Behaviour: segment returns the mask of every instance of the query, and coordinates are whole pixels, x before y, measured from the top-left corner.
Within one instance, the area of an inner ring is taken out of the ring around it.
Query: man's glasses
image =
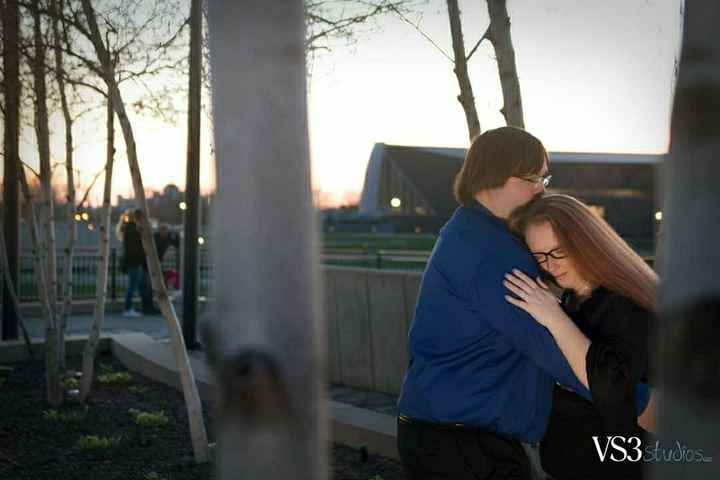
[[[541,185],[546,188],[548,187],[552,179],[552,175],[547,175],[543,176],[539,175],[528,175],[524,176],[517,177],[534,184],[537,186]]]
[[[548,252],[532,252],[532,253],[536,260],[539,264],[543,264],[547,262],[549,257],[558,260],[566,258],[568,256],[565,252],[561,247],[557,247]]]

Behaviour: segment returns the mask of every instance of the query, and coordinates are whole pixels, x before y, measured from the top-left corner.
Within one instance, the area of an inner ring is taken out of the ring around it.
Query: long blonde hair
[[[581,276],[592,284],[604,287],[632,300],[639,305],[652,311],[657,312],[657,302],[656,291],[659,277],[646,263],[615,231],[606,221],[596,214],[585,204],[573,197],[561,194],[549,194],[514,212],[510,220],[511,229],[523,236],[529,226],[547,222],[551,225],[560,245],[567,253]]]

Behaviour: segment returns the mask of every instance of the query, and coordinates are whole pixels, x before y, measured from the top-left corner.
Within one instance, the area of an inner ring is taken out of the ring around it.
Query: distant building
[[[377,143],[372,151],[360,200],[358,214],[362,217],[382,218],[394,225],[396,231],[435,231],[445,223],[457,206],[452,190],[453,181],[464,159],[466,149],[400,146]],[[550,172],[553,176],[549,191],[570,194],[588,203],[600,214],[625,238],[640,244],[652,243],[657,222],[655,218],[658,202],[655,185],[661,156],[655,155],[550,152]]]

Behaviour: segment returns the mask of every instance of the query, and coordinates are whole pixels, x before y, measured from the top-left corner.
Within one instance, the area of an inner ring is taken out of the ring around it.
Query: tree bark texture
[[[207,462],[209,458],[209,450],[200,399],[174,307],[168,296],[149,221],[148,210],[137,154],[136,144],[132,127],[128,117],[119,87],[115,79],[114,69],[110,55],[103,43],[94,10],[90,0],[82,0],[82,5],[91,36],[91,41],[101,65],[105,81],[110,92],[112,104],[119,121],[126,147],[126,151],[135,194],[136,205],[144,213],[139,228],[146,257],[154,295],[166,321],[179,373],[188,412],[190,430],[195,459],[198,463]]]
[[[52,187],[52,174],[50,156],[50,143],[47,104],[46,69],[46,48],[42,30],[42,21],[40,13],[40,0],[32,0],[32,10],[34,21],[33,35],[34,39],[33,73],[35,100],[35,126],[40,164],[41,201],[39,210],[44,236],[44,245],[47,265],[48,283],[48,292],[51,302],[53,315],[57,313],[57,277],[54,224],[54,203]]]
[[[454,56],[454,72],[458,81],[460,94],[457,98],[464,111],[468,128],[470,142],[481,133],[480,125],[475,103],[473,91],[467,68],[467,61],[462,30],[461,15],[457,0],[447,0],[448,12],[451,30],[452,41]]]
[[[503,96],[504,105],[501,111],[505,118],[507,125],[524,128],[524,119],[520,87],[510,29],[511,24],[506,5],[506,0],[487,0],[488,12],[490,17],[489,38],[495,50],[499,75]]]
[[[20,217],[19,200],[19,180],[21,165],[19,158],[19,128],[20,124],[19,113],[21,84],[19,80],[19,65],[20,61],[19,40],[20,35],[19,8],[17,0],[5,0],[2,7],[3,39],[3,69],[4,131],[3,227],[8,255],[8,271],[13,285],[18,285],[19,274],[19,221]],[[16,311],[11,301],[10,292],[5,288],[3,298],[2,327],[2,340],[15,340],[18,335],[18,320],[20,312]]]
[[[34,265],[39,296],[44,315],[47,320],[46,325],[45,351],[46,373],[46,383],[48,403],[53,406],[61,405],[63,398],[63,392],[61,387],[57,346],[57,327],[48,290],[46,263],[41,253],[42,244],[40,238],[38,217],[27,179],[21,162],[18,157],[19,178],[27,212],[27,222],[32,244]]]
[[[187,152],[186,175],[186,187],[185,191],[186,209],[184,213],[184,256],[182,277],[183,299],[183,332],[187,348],[194,348],[196,344],[197,296],[198,272],[198,254],[200,179],[201,102],[202,68],[202,9],[201,0],[191,0],[189,74],[189,95]]]
[[[74,180],[73,155],[73,121],[68,103],[65,89],[63,56],[62,49],[62,37],[58,27],[58,19],[63,11],[63,0],[50,0],[50,10],[55,14],[51,19],[53,35],[56,80],[60,97],[65,129],[65,162],[67,182],[66,209],[68,235],[64,250],[63,276],[61,286],[63,305],[58,316],[59,323],[58,334],[58,343],[60,366],[61,371],[65,371],[65,335],[68,317],[71,313],[73,294],[73,259],[76,230],[75,216],[76,212],[76,194]]]
[[[85,402],[91,390],[94,373],[94,364],[105,314],[109,259],[111,202],[112,178],[114,159],[114,111],[111,101],[111,95],[107,96],[107,117],[106,126],[107,130],[105,182],[99,235],[101,260],[97,275],[96,298],[93,320],[89,330],[88,339],[83,350],[82,373],[80,387],[80,402]]]
[[[45,356],[48,402],[52,405],[62,404],[63,395],[60,383],[60,367],[59,326],[57,320],[57,276],[54,225],[54,202],[51,182],[52,178],[50,155],[45,69],[46,53],[41,21],[39,0],[33,0],[32,7],[34,22],[33,35],[35,48],[32,68],[34,81],[35,105],[35,125],[40,163],[40,175],[41,191],[40,214],[43,227],[44,241],[41,248],[45,255],[44,259],[45,267],[44,271],[36,270],[38,276],[45,273],[45,293],[48,303],[45,343]]]
[[[311,197],[306,95],[303,2],[299,0],[247,0],[243,2],[209,3],[209,21],[217,175],[217,196],[213,237],[216,298],[211,324],[204,338],[220,386],[217,463],[219,478],[327,479],[327,430],[324,391],[325,326],[321,306],[317,248],[319,243]]]
[[[717,373],[720,363],[720,275],[720,251],[718,244],[720,225],[718,221],[720,159],[720,45],[717,41],[717,26],[720,22],[720,2],[685,2],[682,52],[673,110],[671,132],[671,150],[663,171],[665,191],[663,251],[660,261],[661,284],[660,377],[661,391],[658,422],[661,445],[673,448],[676,441],[688,449],[704,451],[704,457],[714,457],[710,462],[691,463],[683,462],[651,466],[653,479],[695,479],[720,478],[720,378]]]

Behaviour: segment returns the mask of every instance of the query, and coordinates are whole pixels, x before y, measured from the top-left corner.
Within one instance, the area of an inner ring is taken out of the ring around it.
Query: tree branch
[[[428,35],[419,27],[419,23],[415,24],[396,8],[394,6],[389,8],[394,11],[402,20],[411,26],[417,31],[434,47],[445,57],[452,63],[454,64],[455,62],[454,58],[451,56],[443,49]]]
[[[483,40],[486,39],[490,40],[490,27],[488,27],[482,37],[479,39],[475,45],[468,54],[466,58],[466,62],[469,61],[472,56],[478,48]]]

